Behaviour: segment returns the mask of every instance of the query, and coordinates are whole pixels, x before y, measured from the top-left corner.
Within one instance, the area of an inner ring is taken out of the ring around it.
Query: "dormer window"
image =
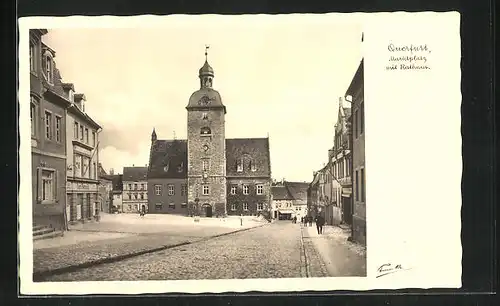
[[[243,161],[241,158],[237,163],[237,172],[243,172]]]
[[[202,129],[201,127],[200,134],[203,135],[211,135],[211,129],[208,127],[203,127]]]
[[[177,168],[177,172],[181,173],[182,171],[183,173],[183,169],[184,167],[182,161],[181,163]]]
[[[44,74],[48,83],[53,84],[53,71],[54,67],[53,60],[52,56],[49,51],[46,51],[43,56],[42,62],[43,60],[43,66]]]
[[[250,162],[250,168],[252,172],[255,172],[256,171],[256,167],[255,162],[251,161]]]

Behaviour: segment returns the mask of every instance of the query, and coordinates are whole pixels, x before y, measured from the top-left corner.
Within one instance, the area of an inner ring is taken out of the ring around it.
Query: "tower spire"
[[[205,45],[205,56],[207,62],[208,60],[208,50],[210,46],[209,45]]]

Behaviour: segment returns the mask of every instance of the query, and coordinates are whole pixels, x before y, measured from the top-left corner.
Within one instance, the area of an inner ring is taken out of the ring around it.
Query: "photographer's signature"
[[[378,275],[375,277],[377,278],[390,274],[395,273],[401,271],[409,270],[412,268],[405,268],[400,264],[395,265],[388,263],[381,265],[377,270]]]

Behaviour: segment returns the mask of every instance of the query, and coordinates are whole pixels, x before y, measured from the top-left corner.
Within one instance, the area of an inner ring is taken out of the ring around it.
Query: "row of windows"
[[[259,195],[263,195],[264,193],[264,186],[260,184],[256,185],[256,194]],[[232,185],[230,188],[230,194],[233,195],[237,194],[238,187],[236,185]],[[242,188],[242,193],[245,195],[249,195],[249,185],[243,185]]]
[[[238,161],[236,167],[237,168],[237,172],[243,172],[244,170],[244,162],[242,158],[239,160]],[[255,162],[251,161],[249,163],[249,167],[252,172],[253,172],[257,171]]]
[[[125,190],[145,190],[147,189],[146,184],[142,183],[140,185],[137,183],[132,184],[132,183],[127,184],[129,185],[125,185],[128,186],[128,189]],[[140,186],[140,188],[138,189],[138,186]]]
[[[175,185],[171,184],[167,185],[167,193],[170,197],[171,196],[175,195]],[[162,185],[154,185],[155,195],[160,196],[162,195]],[[187,195],[187,186],[186,184],[182,184],[181,187],[181,196],[183,196]]]
[[[248,211],[249,210],[249,206],[248,203],[244,202],[243,204],[242,202],[242,208],[244,211]],[[232,203],[230,208],[232,211],[236,211],[239,205],[237,204],[239,203]],[[257,203],[257,211],[262,211],[264,208],[264,204],[262,203]]]
[[[128,195],[128,199],[131,200],[133,199],[138,200],[138,199],[143,200],[146,198],[145,194],[141,193],[135,193],[133,194],[129,193]]]
[[[364,102],[362,102],[358,110],[357,108],[354,114],[354,138],[356,139],[361,135],[364,133]]]
[[[75,153],[74,156],[74,176],[77,177],[96,179],[97,179],[97,165],[94,161],[90,166],[91,159],[89,157],[85,156]]]
[[[62,117],[57,115],[53,115],[51,111],[45,109],[44,114],[45,139],[49,140],[53,140],[57,142],[61,142],[62,138],[62,132],[63,128],[62,123]],[[31,134],[33,137],[37,136],[37,105],[35,97],[31,97],[30,111],[31,129]]]
[[[163,204],[161,203],[156,203],[155,205],[155,209],[158,210],[162,210],[163,208]],[[169,205],[168,203],[168,208],[171,209],[176,209],[176,204],[174,203],[170,203]],[[180,206],[182,208],[187,208],[187,204],[185,203],[181,203]]]
[[[363,167],[362,169],[358,170],[355,171],[355,195],[356,201],[366,202],[364,201],[366,200],[365,193],[365,172]]]
[[[78,140],[87,144],[90,144],[89,137],[89,128],[85,127],[85,126],[77,122],[74,122],[74,136],[73,136],[75,140]],[[95,131],[92,131],[92,146],[96,147],[96,135]]]

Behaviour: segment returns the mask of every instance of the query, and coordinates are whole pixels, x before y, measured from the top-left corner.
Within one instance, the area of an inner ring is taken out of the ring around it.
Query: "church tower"
[[[188,181],[188,203],[190,212],[209,217],[226,215],[226,162],[225,119],[226,109],[222,102],[219,92],[212,88],[214,75],[214,70],[208,63],[208,45],[205,51],[205,63],[199,70],[200,89],[191,94],[187,108],[187,125],[188,167],[187,171]]]

